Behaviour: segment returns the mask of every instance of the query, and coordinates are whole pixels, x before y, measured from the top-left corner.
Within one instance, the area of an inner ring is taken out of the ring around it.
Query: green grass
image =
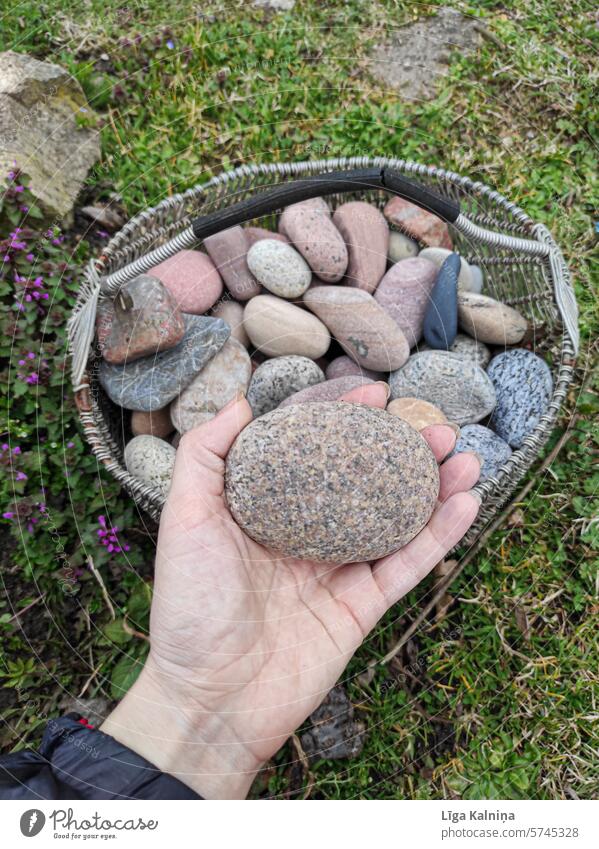
[[[405,23],[441,4],[298,1],[293,13],[268,15],[246,3],[177,3],[167,16],[160,0],[127,4],[54,0],[50,8],[25,0],[0,19],[2,43],[67,66],[84,87],[102,125],[102,159],[91,176],[86,197],[106,199],[117,192],[128,216],[215,173],[242,163],[379,153],[441,165],[490,183],[552,229],[572,269],[581,312],[582,349],[574,385],[550,448],[576,412],[573,434],[551,469],[541,476],[507,525],[495,533],[452,588],[457,600],[441,622],[429,621],[388,668],[378,668],[369,684],[363,673],[368,661],[383,656],[414,617],[432,585],[427,581],[387,617],[353,660],[345,678],[357,715],[369,728],[364,753],[355,761],[321,762],[312,767],[313,798],[592,798],[599,790],[596,762],[597,640],[596,636],[597,514],[597,383],[592,374],[599,326],[592,278],[597,212],[597,31],[592,3],[548,0],[455,4],[465,12],[480,17],[502,46],[486,39],[471,57],[455,56],[433,100],[408,104],[370,79],[365,62],[371,46]],[[115,605],[142,629],[147,623],[153,545],[150,533],[116,484],[97,467],[82,439],[62,369],[65,355],[64,322],[78,280],[64,281],[54,254],[48,319],[6,318],[2,351],[13,363],[3,374],[9,388],[5,409],[28,481],[14,483],[5,467],[6,498],[25,516],[38,502],[44,485],[50,519],[21,534],[15,522],[6,522],[4,597],[0,607],[3,724],[0,741],[5,750],[37,742],[46,717],[57,713],[64,694],[116,696],[129,679],[132,658],[142,657],[147,645],[113,624],[98,584],[84,565],[91,552]],[[294,750],[286,745],[254,790],[255,794],[303,795],[311,779],[293,765]],[[25,391],[15,376],[14,361],[25,351],[43,350],[51,372],[35,392]],[[127,557],[110,555],[96,543],[97,516],[107,514],[131,547]],[[64,253],[74,266],[99,249],[97,239],[92,244],[67,242]],[[68,568],[76,574],[75,593],[65,595],[61,588]],[[11,616],[42,595],[42,599],[15,622]],[[7,307],[15,299],[6,281],[2,296]],[[66,560],[57,560],[57,539],[64,548]]]

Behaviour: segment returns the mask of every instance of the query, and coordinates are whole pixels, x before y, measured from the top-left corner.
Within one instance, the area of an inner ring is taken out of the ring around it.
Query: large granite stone
[[[487,374],[477,364],[465,360],[459,355],[443,351],[432,350],[412,355],[404,367],[390,373],[391,398],[410,397],[425,400],[439,408],[449,420],[460,425],[477,422],[489,415],[495,406],[495,390]]]
[[[490,424],[497,434],[513,448],[521,447],[525,438],[535,429],[540,419],[547,411],[553,393],[553,382],[550,370],[546,362],[532,352],[525,349],[514,349],[502,353],[492,359],[487,371],[495,389],[497,401]]]
[[[406,423],[382,410],[363,405],[340,402],[319,402],[293,405],[272,411],[252,422],[238,436],[227,457],[225,495],[234,519],[253,539],[287,556],[339,563],[377,559],[405,545],[426,525],[434,509],[439,492],[439,471],[434,457],[426,441]]]
[[[149,412],[163,408],[185,388],[195,376],[224,345],[230,334],[230,328],[220,319],[210,317],[185,315],[186,331],[182,340],[175,347],[154,356],[147,357],[122,365],[112,365],[102,360],[99,369],[99,382],[113,402],[124,408]]]

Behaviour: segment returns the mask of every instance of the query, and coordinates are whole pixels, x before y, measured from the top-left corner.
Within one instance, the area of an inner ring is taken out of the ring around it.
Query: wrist
[[[173,691],[172,680],[166,681],[154,663],[151,653],[137,680],[102,726],[101,730],[146,759],[162,771],[175,777],[206,799],[244,799],[261,765],[228,725],[225,717],[216,710],[205,710],[192,699]]]

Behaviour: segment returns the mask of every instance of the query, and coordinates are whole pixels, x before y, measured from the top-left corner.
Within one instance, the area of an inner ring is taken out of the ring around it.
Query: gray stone
[[[521,447],[525,438],[534,430],[540,419],[546,412],[552,396],[553,382],[550,369],[545,361],[530,351],[523,349],[513,349],[495,356],[488,367],[488,374],[495,388],[497,402],[490,424],[500,437],[515,449]]]
[[[434,98],[436,79],[447,73],[451,52],[458,51],[463,54],[474,50],[480,41],[479,23],[476,18],[464,16],[454,9],[441,7],[436,15],[424,17],[420,20],[396,30],[390,40],[378,46],[372,55],[372,71],[375,77],[387,87],[398,91],[403,99],[411,101]]]
[[[365,736],[365,725],[354,720],[354,708],[342,686],[338,685],[330,692],[322,703],[310,716],[308,720],[310,724],[301,737],[302,748],[311,763],[321,759],[343,759],[356,757],[362,752]]]
[[[419,252],[419,256],[432,262],[440,269],[444,263],[453,252],[445,248],[437,247],[426,247]],[[460,262],[458,278],[458,287],[460,291],[472,291],[472,276],[469,264],[463,257],[460,257]]]
[[[466,359],[474,362],[482,368],[486,368],[491,358],[491,353],[488,347],[482,343],[464,334],[458,333],[452,345],[450,346],[449,351],[459,355]],[[417,353],[432,349],[425,344],[418,346]]]
[[[339,402],[319,402],[293,405],[272,411],[252,422],[238,436],[227,457],[225,484],[226,499],[234,519],[251,538],[284,555],[312,560],[341,563],[376,559],[400,548],[412,539],[427,523],[435,506],[439,489],[438,466],[428,444],[409,424],[385,411],[364,405]]]
[[[195,376],[224,345],[230,334],[230,327],[220,319],[205,316],[185,315],[186,331],[182,341],[169,350],[122,365],[113,365],[102,360],[99,369],[99,379],[102,386],[113,402],[124,408],[146,412],[161,409],[182,392]]]
[[[246,349],[236,338],[229,338],[224,345],[183,391],[171,405],[170,413],[173,424],[179,433],[184,433],[204,423],[212,418],[231,400],[239,393],[246,393],[251,375],[251,361]]]
[[[477,265],[470,265],[471,282],[468,290],[479,295],[482,291],[484,282],[484,275],[482,269]]]
[[[490,379],[480,367],[456,354],[449,352],[432,350],[412,355],[403,367],[391,373],[389,379],[392,399],[403,397],[419,398],[435,405],[452,421],[460,425],[479,421],[491,413],[495,405],[495,392]]]
[[[479,424],[469,424],[462,427],[454,450],[450,456],[465,452],[474,452],[478,454],[481,460],[480,481],[496,476],[500,468],[511,456],[512,450],[508,444],[490,429]]]
[[[426,343],[435,349],[448,350],[455,340],[457,332],[457,297],[458,275],[460,268],[460,257],[454,253],[449,253],[443,262],[437,275],[436,279],[425,314],[423,326],[423,333]]]
[[[312,273],[310,267],[301,254],[290,245],[275,239],[264,239],[258,241],[250,247],[247,256],[248,267],[257,280],[267,289],[274,294],[284,298],[298,298],[309,288],[312,278]]]
[[[166,496],[169,490],[176,456],[176,450],[170,443],[151,435],[141,435],[135,437],[126,445],[124,455],[125,464],[128,472],[148,485],[156,488]]]
[[[259,417],[279,406],[286,398],[310,386],[321,383],[325,378],[321,368],[312,360],[306,357],[290,355],[270,359],[258,366],[251,379],[247,394],[247,400],[251,407],[254,417]]]
[[[73,206],[90,169],[100,156],[99,132],[95,129],[96,116],[88,104],[80,84],[64,69],[54,64],[39,61],[23,53],[8,51],[0,55],[0,172],[4,176],[16,166],[29,177],[29,189],[49,219],[61,220],[70,217]]]
[[[397,231],[390,231],[388,257],[390,263],[394,264],[403,259],[412,258],[417,256],[419,251],[419,247],[417,242],[406,235]]]

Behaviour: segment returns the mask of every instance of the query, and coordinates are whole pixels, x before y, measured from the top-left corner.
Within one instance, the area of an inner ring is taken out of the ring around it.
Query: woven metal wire
[[[564,260],[546,227],[531,220],[523,210],[486,185],[442,169],[397,159],[353,157],[293,163],[246,165],[220,175],[181,194],[175,195],[133,217],[110,241],[100,258],[87,270],[69,326],[72,353],[82,361],[79,369],[74,361],[74,391],[83,426],[92,451],[141,508],[158,521],[164,501],[162,493],[130,475],[123,466],[123,447],[129,435],[128,414],[109,401],[97,379],[99,354],[91,339],[83,338],[83,355],[81,351],[81,326],[84,314],[93,321],[98,297],[106,297],[118,290],[118,280],[101,291],[104,278],[143,258],[154,250],[161,259],[184,247],[199,247],[190,236],[189,222],[200,213],[204,215],[249,197],[258,191],[290,179],[334,170],[387,165],[460,202],[462,214],[450,230],[455,247],[468,261],[478,264],[485,274],[485,293],[519,309],[532,325],[534,349],[550,364],[554,382],[553,397],[542,419],[496,475],[476,485],[483,500],[478,518],[461,544],[473,544],[492,518],[511,496],[519,481],[540,455],[552,429],[571,382],[577,345],[576,306]],[[390,195],[378,190],[329,197],[332,207],[351,199],[363,199],[382,206]],[[252,223],[276,230],[276,214]],[[480,240],[481,228],[495,231],[490,241]],[[539,244],[538,257],[530,253],[531,238]],[[527,251],[521,251],[522,239],[526,239]]]

